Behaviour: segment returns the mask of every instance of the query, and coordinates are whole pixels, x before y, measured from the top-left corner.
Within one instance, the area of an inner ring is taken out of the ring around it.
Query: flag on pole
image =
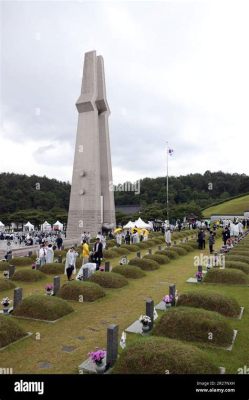
[[[168,151],[169,155],[172,156],[174,151],[172,148],[169,148]]]

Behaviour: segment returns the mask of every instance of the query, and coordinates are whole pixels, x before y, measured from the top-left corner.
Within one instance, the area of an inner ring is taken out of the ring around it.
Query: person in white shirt
[[[165,233],[165,241],[168,247],[169,246],[171,245],[171,232],[169,228],[168,228]]]
[[[53,263],[54,259],[54,252],[52,246],[52,244],[49,244],[47,248],[46,261],[46,263]]]
[[[66,257],[65,268],[65,273],[67,276],[69,282],[71,279],[72,274],[76,274],[76,259],[78,255],[73,246],[68,250]]]
[[[45,263],[46,265],[47,248],[46,250],[45,244],[42,244],[40,250],[39,250],[40,266],[44,265]]]
[[[121,234],[118,233],[116,236],[116,242],[119,247],[122,243],[122,238]]]

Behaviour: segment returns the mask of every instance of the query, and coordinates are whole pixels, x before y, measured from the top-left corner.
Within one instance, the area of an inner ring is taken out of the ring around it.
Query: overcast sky
[[[80,93],[84,55],[86,51],[95,50],[104,57],[108,100],[111,112],[109,121],[114,182],[134,181],[145,176],[153,177],[166,175],[166,140],[174,151],[169,163],[169,173],[173,175],[219,170],[249,174],[248,153],[249,115],[249,4],[248,0],[224,1],[127,1],[123,2],[91,1],[0,1],[1,77],[0,172],[11,172],[44,175],[62,180],[71,181],[77,118],[75,103]]]

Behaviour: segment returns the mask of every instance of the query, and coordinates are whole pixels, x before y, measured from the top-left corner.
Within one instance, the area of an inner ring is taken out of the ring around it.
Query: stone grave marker
[[[118,355],[118,325],[112,324],[108,326],[107,331],[107,347],[106,362],[107,368],[111,368],[113,366],[117,359]]]
[[[160,244],[158,247],[159,252],[160,251],[162,250],[162,246]]]
[[[15,288],[14,290],[14,294],[13,307],[14,309],[19,305],[21,304],[22,300],[23,291],[22,288]]]
[[[105,264],[105,272],[110,272],[110,261],[106,261]]]
[[[170,284],[169,287],[169,295],[171,295],[173,297],[172,306],[175,306],[175,301],[176,285],[174,284]]]
[[[9,273],[9,278],[11,279],[13,276],[15,272],[16,267],[13,265],[9,265],[8,269]]]
[[[141,258],[141,252],[137,252],[136,254],[138,258]]]
[[[150,331],[153,327],[154,317],[154,301],[152,299],[148,298],[146,301],[146,315],[151,318],[150,329]]]
[[[152,249],[149,248],[148,250],[148,254],[151,255],[152,253]]]
[[[58,291],[59,293],[60,287],[60,276],[55,276],[53,279],[53,283],[54,291],[53,289],[54,295],[57,295]]]

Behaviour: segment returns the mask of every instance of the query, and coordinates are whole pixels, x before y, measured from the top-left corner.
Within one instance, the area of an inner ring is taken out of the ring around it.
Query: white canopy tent
[[[139,216],[138,220],[134,221],[136,222],[134,223],[137,228],[144,229],[151,229],[151,228],[150,224],[145,223]]]
[[[30,232],[30,231],[34,231],[34,225],[32,224],[28,221],[24,226],[24,230]]]
[[[130,221],[125,225],[124,224],[123,229],[130,229],[135,227],[135,223],[131,221]]]
[[[56,230],[63,231],[63,224],[58,221],[57,220],[55,224],[53,224],[53,230]]]
[[[51,231],[52,229],[51,224],[46,221],[41,225],[41,230],[44,231]]]
[[[5,226],[0,220],[0,230],[2,233],[5,229]]]

